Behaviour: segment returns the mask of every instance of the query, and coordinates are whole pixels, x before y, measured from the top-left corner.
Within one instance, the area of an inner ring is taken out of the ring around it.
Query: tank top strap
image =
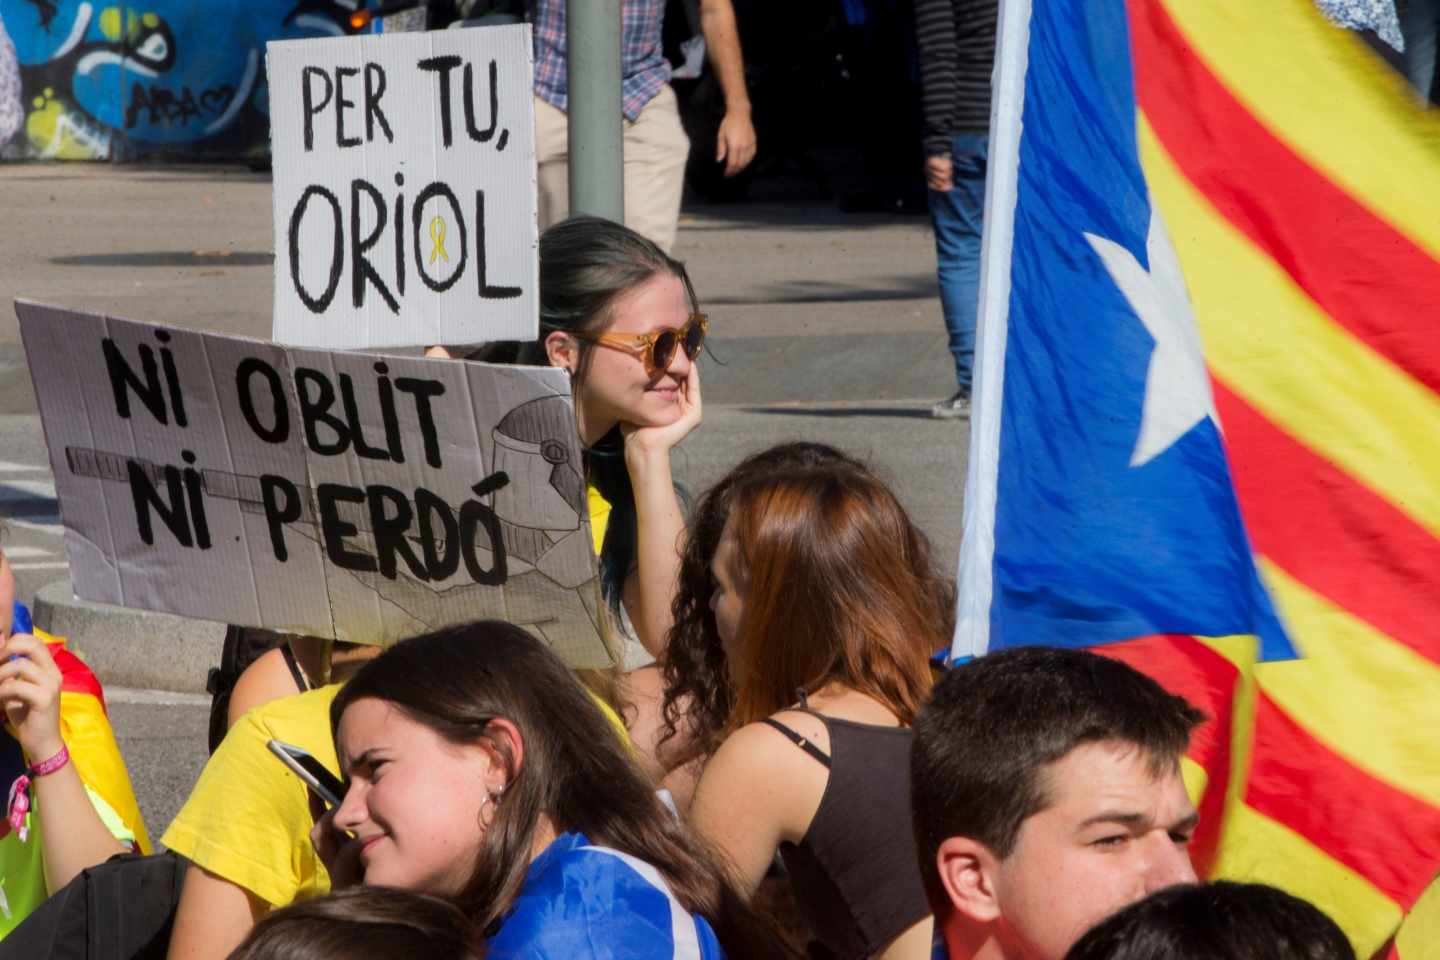
[[[792,728],[772,718],[765,718],[762,722],[778,731],[792,741],[801,749],[828,769],[831,765],[831,758],[817,747],[808,739]]]
[[[829,725],[828,718],[823,714],[808,705],[808,693],[802,688],[796,688],[796,694],[799,706],[790,709],[810,715],[821,721],[829,730]]]
[[[303,693],[309,690],[311,686],[292,649],[288,640],[280,645],[282,657],[291,674],[299,692]]]

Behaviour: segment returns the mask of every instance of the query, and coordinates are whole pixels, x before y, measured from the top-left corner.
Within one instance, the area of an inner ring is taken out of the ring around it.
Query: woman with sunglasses
[[[485,348],[472,358],[562,367],[571,375],[576,414],[592,492],[591,515],[601,547],[600,570],[604,598],[623,623],[626,619],[649,655],[659,657],[672,620],[671,606],[676,587],[684,522],[671,471],[671,450],[700,423],[702,408],[697,361],[708,327],[683,264],[631,229],[601,218],[577,217],[548,228],[539,239],[541,337],[538,342]]]

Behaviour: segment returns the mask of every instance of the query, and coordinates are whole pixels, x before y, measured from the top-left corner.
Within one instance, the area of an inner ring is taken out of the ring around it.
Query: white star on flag
[[[1147,372],[1139,435],[1130,460],[1130,467],[1140,467],[1164,452],[1207,416],[1220,427],[1193,312],[1178,262],[1158,210],[1152,209],[1147,239],[1148,273],[1129,250],[1110,240],[1087,232],[1083,234],[1104,263],[1113,280],[1155,341]]]

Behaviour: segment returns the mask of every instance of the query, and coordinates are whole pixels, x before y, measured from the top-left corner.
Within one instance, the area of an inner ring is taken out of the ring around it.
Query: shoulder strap
[[[289,641],[286,641],[279,646],[284,660],[300,693],[302,693],[312,689],[292,649]]]
[[[804,688],[802,687],[796,689],[796,694],[799,706],[787,708],[794,711],[805,713],[819,720],[828,727],[828,721],[824,714],[809,706],[808,701],[808,695]]]
[[[772,718],[766,718],[762,722],[780,732],[813,758],[827,768],[831,767],[831,758],[803,736],[791,728]]]

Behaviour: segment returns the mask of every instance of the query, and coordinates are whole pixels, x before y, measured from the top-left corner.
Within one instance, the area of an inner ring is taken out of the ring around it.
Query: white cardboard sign
[[[363,643],[381,643],[476,619],[504,618],[533,630],[574,666],[608,666],[579,442],[567,380],[562,370],[284,348],[270,343],[126,321],[20,301],[15,304],[50,452],[75,591],[86,599]]]
[[[335,349],[537,339],[538,276],[531,33],[528,24],[422,33],[276,41],[267,44],[272,153],[275,242],[274,340],[284,344]]]

